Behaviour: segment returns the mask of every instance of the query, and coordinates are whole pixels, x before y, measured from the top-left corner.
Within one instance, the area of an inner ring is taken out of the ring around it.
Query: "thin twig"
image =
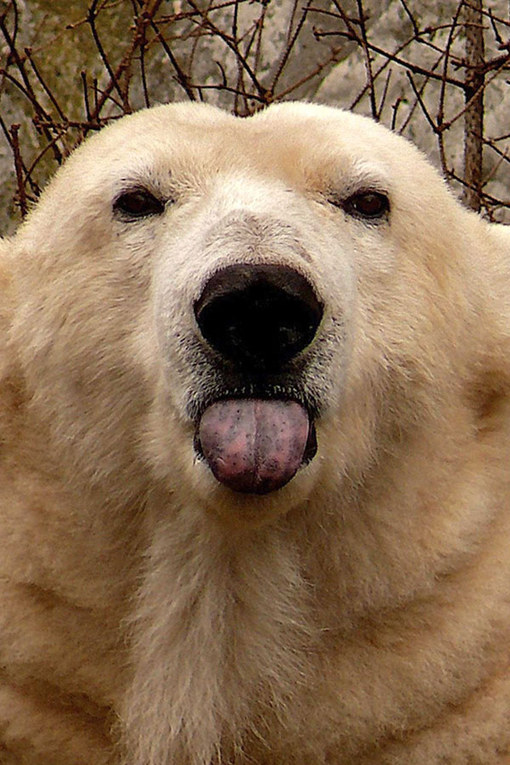
[[[23,163],[21,158],[21,154],[19,140],[19,132],[21,125],[19,124],[13,124],[10,129],[11,145],[13,152],[17,184],[18,200],[21,214],[24,219],[28,212],[28,205],[24,181],[23,174]]]

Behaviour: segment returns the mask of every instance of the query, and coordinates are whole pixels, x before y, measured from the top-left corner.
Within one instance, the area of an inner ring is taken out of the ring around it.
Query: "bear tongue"
[[[310,425],[308,413],[301,405],[294,401],[251,399],[226,399],[212,404],[204,412],[199,423],[198,436],[204,457],[217,480],[233,490],[246,493],[264,494],[283,487],[296,473],[302,462],[308,438]]]

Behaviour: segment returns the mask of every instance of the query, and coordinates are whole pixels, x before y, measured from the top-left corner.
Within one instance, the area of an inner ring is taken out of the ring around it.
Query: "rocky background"
[[[0,0],[0,232],[10,233],[32,205],[47,180],[71,149],[92,131],[125,113],[160,102],[188,99],[211,102],[245,116],[276,100],[306,99],[351,109],[371,116],[412,139],[432,158],[467,205],[494,221],[510,222],[510,169],[507,156],[510,149],[510,20],[508,3],[501,0],[448,0],[440,3],[415,0],[141,0]]]

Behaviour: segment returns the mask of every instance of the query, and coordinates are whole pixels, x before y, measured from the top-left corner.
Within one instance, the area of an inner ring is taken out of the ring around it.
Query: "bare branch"
[[[348,103],[340,103],[330,91],[327,97],[337,104],[370,113],[376,119],[429,145],[433,135],[434,156],[446,177],[462,188],[467,204],[491,218],[507,209],[501,190],[510,156],[510,135],[504,127],[493,128],[490,139],[484,133],[484,111],[487,103],[500,103],[510,84],[510,19],[498,2],[485,9],[483,0],[452,0],[452,14],[434,24],[432,14],[414,0],[395,0],[379,5],[362,0],[196,0],[86,0],[82,19],[63,13],[61,26],[52,19],[51,33],[44,28],[51,14],[45,15],[27,32],[22,23],[26,7],[18,0],[5,0],[0,11],[0,39],[4,45],[0,65],[0,97],[9,106],[0,113],[0,129],[13,157],[11,189],[15,184],[15,204],[23,216],[45,180],[71,149],[89,133],[139,107],[167,99],[209,100],[246,116],[270,103],[294,97],[312,98],[326,75],[338,63],[349,77]],[[76,80],[58,78],[50,50],[63,42],[63,50],[76,50]],[[395,41],[381,32],[394,27],[398,16],[402,30]],[[94,61],[84,55],[84,35],[92,45]],[[465,135],[462,139],[462,119],[465,123]],[[112,26],[122,19],[118,31]],[[487,169],[481,163],[486,153]],[[30,8],[30,19],[38,14]]]
[[[28,206],[23,175],[23,164],[21,156],[19,140],[19,130],[21,126],[20,124],[13,124],[10,129],[11,145],[13,152],[17,183],[18,199],[22,217],[25,217],[28,211]]]
[[[466,58],[465,97],[467,106],[464,117],[464,179],[466,186],[464,193],[464,200],[467,206],[476,211],[480,211],[481,203],[483,142],[484,93],[485,75],[483,18],[482,11],[482,0],[471,0],[471,4],[466,4],[463,14],[466,34]]]

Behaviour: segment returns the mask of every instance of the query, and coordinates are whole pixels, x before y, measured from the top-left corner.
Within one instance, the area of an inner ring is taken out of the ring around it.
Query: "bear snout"
[[[323,316],[323,306],[310,282],[301,274],[289,266],[274,264],[247,264],[241,263],[222,268],[214,273],[207,282],[194,306],[195,317],[202,337],[217,352],[243,370],[261,372],[277,372],[309,345],[315,337]]]

